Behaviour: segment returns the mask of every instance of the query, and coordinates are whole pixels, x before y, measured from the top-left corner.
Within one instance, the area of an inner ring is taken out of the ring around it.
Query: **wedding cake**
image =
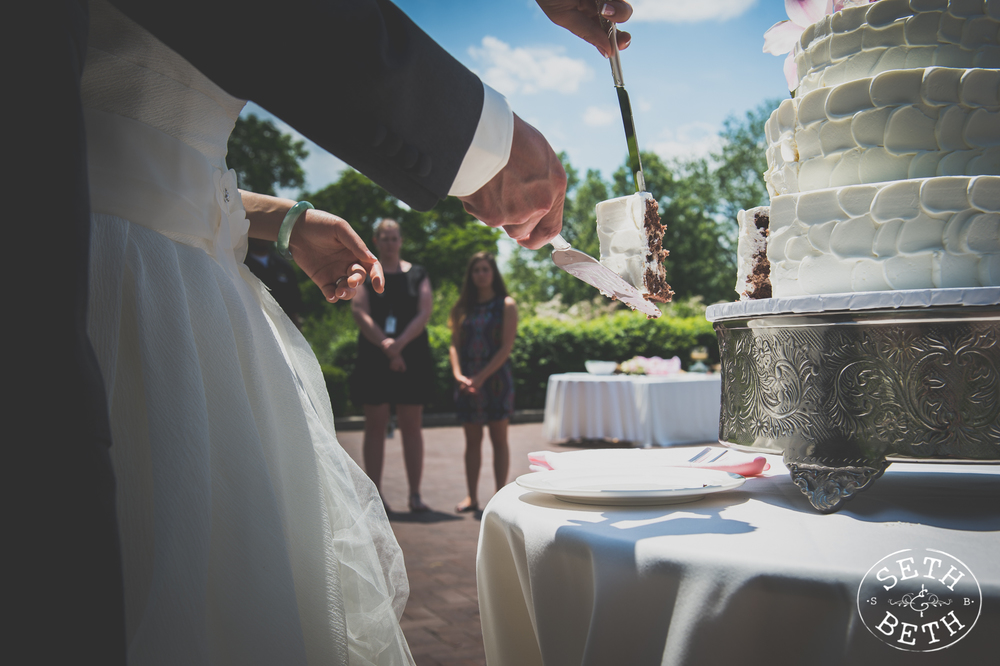
[[[773,298],[828,293],[1000,285],[1000,0],[881,0],[834,12],[804,29],[793,53],[797,82],[793,98],[784,100],[766,122],[767,185],[771,206],[740,213],[738,292],[742,299],[767,297],[761,283],[768,280]]]
[[[632,195],[603,201],[596,205],[597,227],[600,245],[600,263],[616,273],[639,290],[648,301],[668,302],[674,293],[667,282],[663,263],[669,252],[662,247],[664,231],[658,212],[658,202],[649,192],[643,192]]]

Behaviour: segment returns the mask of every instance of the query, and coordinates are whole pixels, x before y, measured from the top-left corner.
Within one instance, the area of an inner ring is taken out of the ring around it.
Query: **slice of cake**
[[[669,302],[674,293],[667,282],[663,263],[669,252],[662,247],[664,228],[658,214],[658,201],[646,191],[632,195],[603,201],[596,205],[597,229],[600,242],[600,262],[639,290],[648,301]]]
[[[737,216],[739,228],[738,251],[738,278],[735,290],[740,294],[740,300],[771,298],[772,290],[770,279],[770,263],[767,256],[767,242],[769,234],[769,219],[770,209],[767,205],[747,210],[740,210]]]

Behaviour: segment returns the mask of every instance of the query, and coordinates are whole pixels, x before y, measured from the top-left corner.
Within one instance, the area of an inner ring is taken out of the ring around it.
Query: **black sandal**
[[[409,508],[412,513],[423,513],[431,511],[431,508],[422,501],[420,495],[414,492],[409,499]]]

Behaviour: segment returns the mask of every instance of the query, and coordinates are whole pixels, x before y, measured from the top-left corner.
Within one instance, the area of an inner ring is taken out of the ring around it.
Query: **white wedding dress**
[[[408,590],[402,558],[375,487],[338,444],[323,377],[308,344],[243,262],[248,226],[235,179],[225,164],[227,140],[244,102],[230,97],[180,57],[102,0],[92,0],[89,47],[83,85],[92,210],[89,331],[102,368],[113,426],[112,456],[117,479],[117,503],[125,581],[129,664],[412,664],[399,623]]]

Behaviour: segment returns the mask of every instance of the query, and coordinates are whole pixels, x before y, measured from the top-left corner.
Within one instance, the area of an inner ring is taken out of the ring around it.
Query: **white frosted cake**
[[[639,290],[648,301],[669,302],[673,293],[666,279],[663,262],[669,253],[662,246],[664,231],[658,212],[658,202],[650,193],[644,192],[600,202],[596,205],[597,227],[600,244],[600,262]]]
[[[771,199],[766,253],[773,296],[952,287],[1000,286],[1000,0],[881,0],[833,13],[805,29],[794,52],[799,84],[792,99],[784,100],[765,125],[768,168],[765,179]],[[740,244],[754,242],[752,225],[741,225]],[[747,272],[742,270],[735,290],[747,299]]]

